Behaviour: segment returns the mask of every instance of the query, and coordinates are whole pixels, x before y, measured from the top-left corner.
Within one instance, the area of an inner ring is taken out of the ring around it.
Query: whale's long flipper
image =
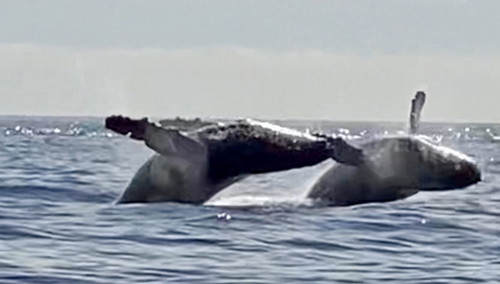
[[[424,105],[426,96],[424,92],[420,91],[418,91],[415,96],[415,97],[412,101],[410,116],[410,127],[409,132],[410,134],[414,134],[418,132],[420,121],[420,117],[422,109]]]
[[[111,116],[106,119],[105,126],[107,128],[123,135],[129,135],[133,139],[144,141],[147,146],[158,153],[166,156],[183,158],[187,157],[200,156],[200,157],[206,153],[205,147],[200,143],[182,134],[177,129],[165,129],[147,121],[147,119],[135,120],[120,116]]]

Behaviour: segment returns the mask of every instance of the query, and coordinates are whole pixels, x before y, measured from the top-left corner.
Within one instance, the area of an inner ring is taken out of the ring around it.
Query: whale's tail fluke
[[[412,101],[410,116],[410,124],[409,133],[412,134],[416,134],[419,128],[421,111],[422,111],[425,102],[426,96],[426,94],[422,91],[418,91]]]

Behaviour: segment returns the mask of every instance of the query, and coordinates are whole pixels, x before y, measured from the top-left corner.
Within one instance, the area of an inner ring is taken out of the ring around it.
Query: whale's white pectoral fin
[[[184,135],[175,129],[166,129],[155,125],[151,123],[147,123],[144,134],[144,141],[147,146],[158,153],[165,156],[186,158],[195,156],[204,157],[207,149],[200,143],[191,138]]]
[[[412,101],[410,116],[410,125],[409,134],[413,134],[417,133],[419,127],[420,119],[421,112],[424,105],[426,96],[424,92],[420,91],[418,91],[415,96],[415,97]]]

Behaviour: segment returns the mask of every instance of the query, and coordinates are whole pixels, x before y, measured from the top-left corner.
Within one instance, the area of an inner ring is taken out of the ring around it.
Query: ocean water
[[[431,283],[498,283],[500,276],[500,141],[492,139],[492,135],[500,135],[500,125],[438,124],[422,124],[422,132],[443,144],[464,152],[477,160],[483,172],[483,181],[466,189],[442,192],[422,192],[405,200],[345,207],[315,207],[303,199],[304,194],[314,179],[328,164],[284,172],[255,176],[220,193],[204,206],[171,203],[115,205],[115,201],[137,169],[153,153],[142,144],[109,132],[102,128],[102,118],[0,117],[0,283]],[[329,133],[342,133],[357,143],[375,136],[405,130],[405,124],[334,123],[330,122],[282,121],[282,125],[304,130],[308,128]]]

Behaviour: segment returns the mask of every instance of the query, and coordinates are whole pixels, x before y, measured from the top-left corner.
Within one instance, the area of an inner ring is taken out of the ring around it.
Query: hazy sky
[[[282,118],[302,118],[340,120],[407,120],[410,98],[420,89],[427,91],[428,98],[423,118],[429,121],[444,121],[499,122],[500,88],[500,1],[421,0],[335,1],[276,0],[240,1],[179,0],[175,1],[110,1],[0,0],[0,114],[73,115],[106,115],[118,113],[135,116],[178,116]]]

